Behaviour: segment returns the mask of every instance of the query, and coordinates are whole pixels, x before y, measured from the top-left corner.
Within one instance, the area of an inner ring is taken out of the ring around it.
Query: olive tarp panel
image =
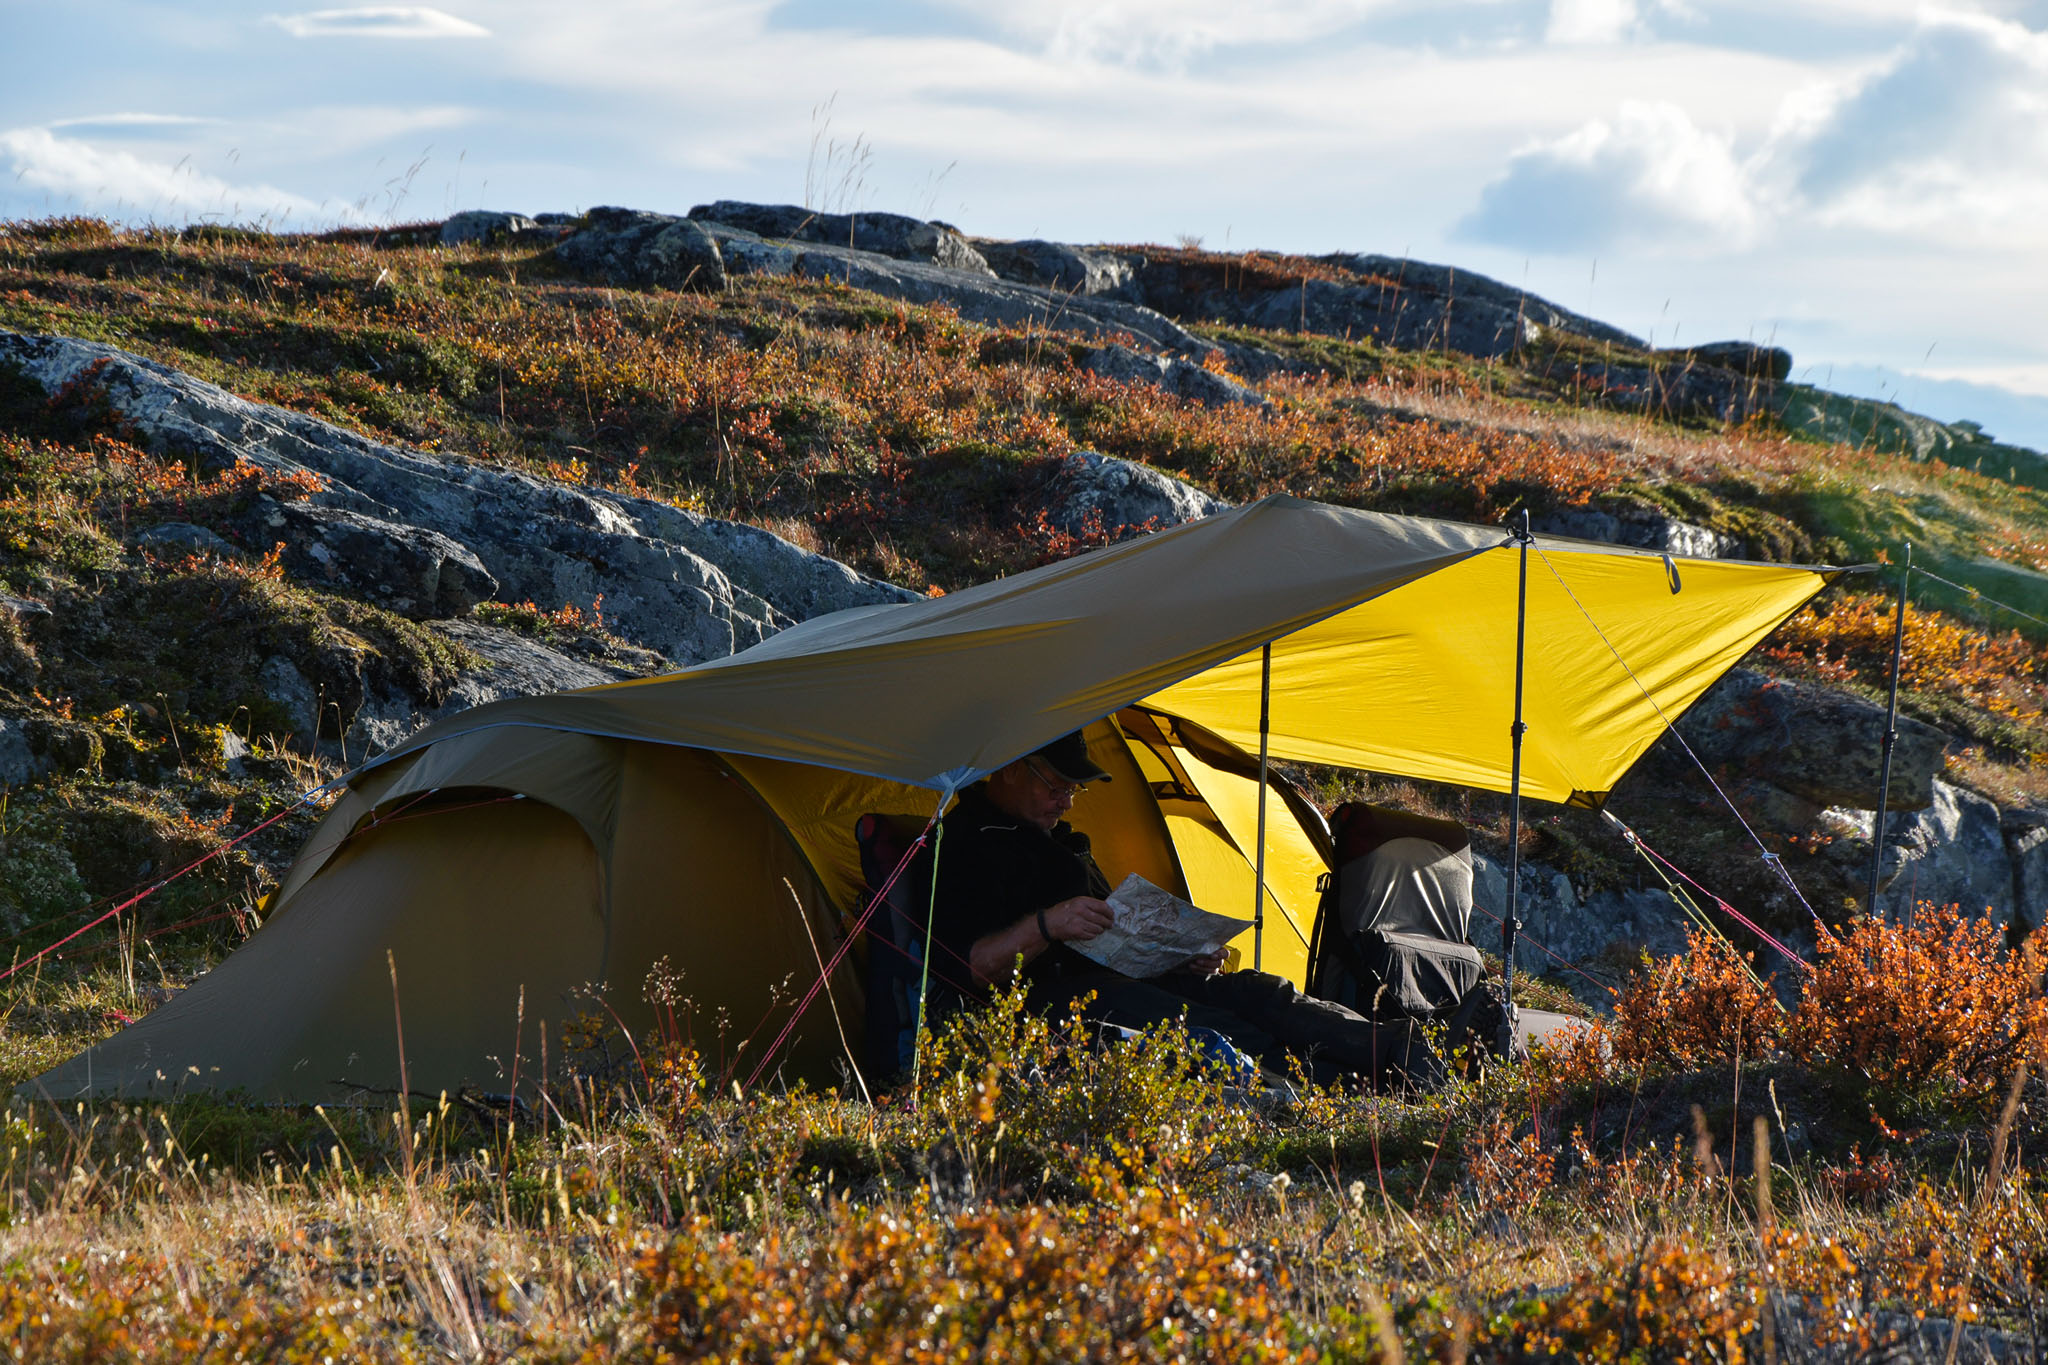
[[[603,968],[612,1006],[636,1038],[658,1023],[643,990],[651,966],[662,957],[682,973],[681,990],[694,1009],[682,1023],[714,1075],[730,1066],[742,1041],[751,1038],[750,1063],[787,1021],[790,1004],[818,977],[819,955],[828,957],[842,937],[837,917],[801,851],[762,799],[715,754],[660,745],[625,745],[610,883],[611,931]],[[828,1003],[821,998],[807,1014],[785,1059],[792,1073],[829,1078],[842,1054]],[[849,962],[829,985],[848,1037],[858,1039],[863,1006],[857,975]],[[805,919],[818,944],[814,955]]]
[[[521,988],[526,993],[526,1047],[537,1051],[536,1002],[560,997],[600,971],[603,934],[595,853],[574,819],[534,800],[508,799],[421,812],[383,825],[340,850],[281,914],[223,962],[146,1018],[40,1078],[36,1091],[60,1099],[87,1094],[162,1095],[182,1089],[244,1090],[257,1099],[336,1100],[349,1096],[342,1079],[381,1089],[396,1086],[399,1070],[388,949],[396,958],[410,1084],[429,1093],[469,1083],[500,1091],[507,1085],[491,1057],[511,1061]]]
[[[1274,641],[1274,757],[1507,789],[1518,551],[1504,531],[1274,498],[936,599],[843,611],[798,625],[739,654],[669,676],[483,706],[436,724],[396,753],[495,725],[524,724],[811,763],[941,789],[990,771],[1056,737],[1137,701],[1197,722],[1250,752],[1258,750],[1258,646]],[[1664,728],[1723,670],[1841,571],[1687,559],[1538,536],[1530,571],[1528,688],[1533,726],[1523,792],[1544,800],[1597,799]],[[1652,706],[1622,672],[1547,566],[1554,564],[1650,689]]]

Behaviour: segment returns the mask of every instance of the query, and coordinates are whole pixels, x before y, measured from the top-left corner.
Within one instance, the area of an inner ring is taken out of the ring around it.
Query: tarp
[[[532,725],[813,764],[938,789],[959,786],[1062,734],[1135,702],[1200,724],[1249,751],[1259,747],[1259,646],[1273,643],[1272,755],[1507,791],[1520,549],[1504,530],[1399,517],[1279,497],[930,601],[855,609],[806,622],[738,655],[660,678],[486,705],[435,726],[386,758],[490,725]],[[1596,803],[1665,727],[1726,669],[1829,581],[1830,569],[1683,559],[1586,542],[1538,537],[1529,556],[1524,792],[1535,798]]]

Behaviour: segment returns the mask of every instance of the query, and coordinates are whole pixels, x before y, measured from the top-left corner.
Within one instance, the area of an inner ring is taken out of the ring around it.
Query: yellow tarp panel
[[[1502,530],[1375,514],[1279,497],[934,600],[838,612],[794,627],[740,654],[668,677],[482,706],[429,728],[398,753],[481,728],[522,724],[791,760],[935,787],[957,784],[1141,698],[1256,750],[1256,646],[1274,640],[1275,755],[1502,789],[1507,786],[1518,555]],[[1530,567],[1528,696],[1532,744],[1525,791],[1552,800],[1606,792],[1673,716],[1750,646],[1827,583],[1827,570],[1689,560],[1539,536]],[[1553,566],[1651,692],[1647,703],[1552,574]]]
[[[1543,552],[1529,555],[1523,793],[1552,801],[1601,798],[1674,717],[1825,582],[1817,571],[1684,559],[1669,573],[1661,557],[1588,553],[1539,539]],[[1336,765],[1503,791],[1509,787],[1518,555],[1506,547],[1471,558],[1274,642],[1270,751],[1280,759]],[[1147,698],[1146,705],[1197,722],[1248,751],[1259,745],[1260,658],[1256,650]]]

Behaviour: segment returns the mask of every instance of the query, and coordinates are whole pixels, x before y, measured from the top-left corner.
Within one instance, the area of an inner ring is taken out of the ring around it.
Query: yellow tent
[[[245,947],[147,1019],[39,1078],[47,1094],[130,1093],[198,1085],[290,1098],[334,1097],[338,1086],[396,1084],[400,1027],[413,1086],[505,1088],[517,1055],[537,1062],[543,1018],[558,1026],[585,982],[610,985],[609,1007],[634,1028],[652,1018],[640,988],[652,963],[667,957],[699,1010],[697,1044],[715,1066],[767,1043],[850,929],[861,882],[851,826],[863,811],[934,813],[957,788],[1068,730],[1087,727],[1092,754],[1122,779],[1092,791],[1075,814],[1113,878],[1131,871],[1237,914],[1253,899],[1262,732],[1273,757],[1510,790],[1519,602],[1526,601],[1524,793],[1546,800],[1597,803],[1675,716],[1838,571],[1680,558],[1542,537],[1523,547],[1505,531],[1274,499],[927,602],[856,609],[809,621],[734,657],[656,679],[497,703],[450,718],[355,774],[285,878],[268,923]],[[1300,979],[1326,839],[1314,810],[1283,791],[1265,838],[1264,966]],[[860,1011],[859,977],[848,962],[793,1038],[790,1065],[825,1074]]]

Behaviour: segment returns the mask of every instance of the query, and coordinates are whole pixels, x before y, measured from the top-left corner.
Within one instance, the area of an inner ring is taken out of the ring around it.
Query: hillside
[[[205,862],[8,985],[0,1066],[17,1083],[166,998],[243,935],[312,820],[301,795],[430,718],[494,697],[644,675],[724,653],[831,608],[962,588],[1228,502],[1283,492],[1374,510],[1497,524],[1526,509],[1539,529],[1691,554],[1861,565],[1913,548],[1916,579],[1901,699],[1909,724],[1883,909],[1931,898],[2033,927],[2048,905],[2047,460],[1976,432],[1787,382],[1788,356],[1738,343],[1670,352],[1492,281],[1402,259],[979,240],[942,224],[717,203],[681,219],[608,210],[288,237],[224,228],[123,231],[93,220],[0,223],[0,919],[21,958],[202,857]],[[1223,1317],[1156,1339],[1192,1352],[1389,1358],[1388,1334],[1435,1354],[1622,1350],[1657,1314],[1616,1305],[1615,1282],[1670,1287],[1666,1332],[1755,1334],[1723,1290],[1800,1284],[1818,1305],[1856,1302],[1844,1342],[1897,1336],[1896,1309],[1986,1303],[2005,1329],[2042,1322],[2043,1215],[2037,1192],[1979,1164],[2014,1059],[2035,1056],[2038,962],[1943,920],[1910,942],[1869,928],[1790,1023],[1720,947],[1643,975],[1643,952],[1685,948],[1687,920],[1598,815],[1541,809],[1526,842],[1532,968],[1618,1013],[1611,1047],[1506,1071],[1420,1105],[1320,1093],[1279,1115],[1232,1105],[1167,1049],[1093,1060],[1046,1038],[952,1041],[922,1099],[881,1109],[808,1093],[734,1099],[677,1037],[641,1072],[578,1053],[579,1102],[517,1134],[472,1099],[419,1107],[410,1144],[369,1109],[338,1121],[195,1103],[177,1112],[177,1159],[145,1117],[109,1112],[100,1128],[18,1113],[9,1207],[33,1215],[0,1296],[65,1298],[54,1342],[78,1356],[131,1298],[160,1344],[192,1330],[334,1346],[353,1294],[382,1304],[376,1349],[611,1360],[737,1341],[902,1345],[901,1321],[853,1334],[813,1278],[866,1284],[900,1258],[972,1283],[996,1248],[1056,1237],[1095,1259],[1160,1258],[1102,1292],[1140,1323],[1202,1310],[1199,1283],[1225,1284]],[[1862,908],[1894,575],[1854,575],[1786,627],[1687,723],[1689,741],[1761,841],[1754,843],[1687,755],[1662,745],[1614,796],[1613,810],[1689,874],[1800,949]],[[1319,802],[1370,792],[1459,816],[1504,860],[1503,802],[1384,778],[1299,772]],[[1776,1125],[1798,1212],[1766,1237],[1745,1145],[1758,1112]],[[1904,962],[1955,983],[1954,1038],[1869,984]],[[1075,1289],[1047,1264],[1012,1287],[1022,1322]],[[2016,1161],[2039,1143],[2039,1083],[1999,1128]],[[56,1250],[79,1229],[111,1257],[104,1272]],[[1050,1334],[1054,1354],[1108,1348]]]

